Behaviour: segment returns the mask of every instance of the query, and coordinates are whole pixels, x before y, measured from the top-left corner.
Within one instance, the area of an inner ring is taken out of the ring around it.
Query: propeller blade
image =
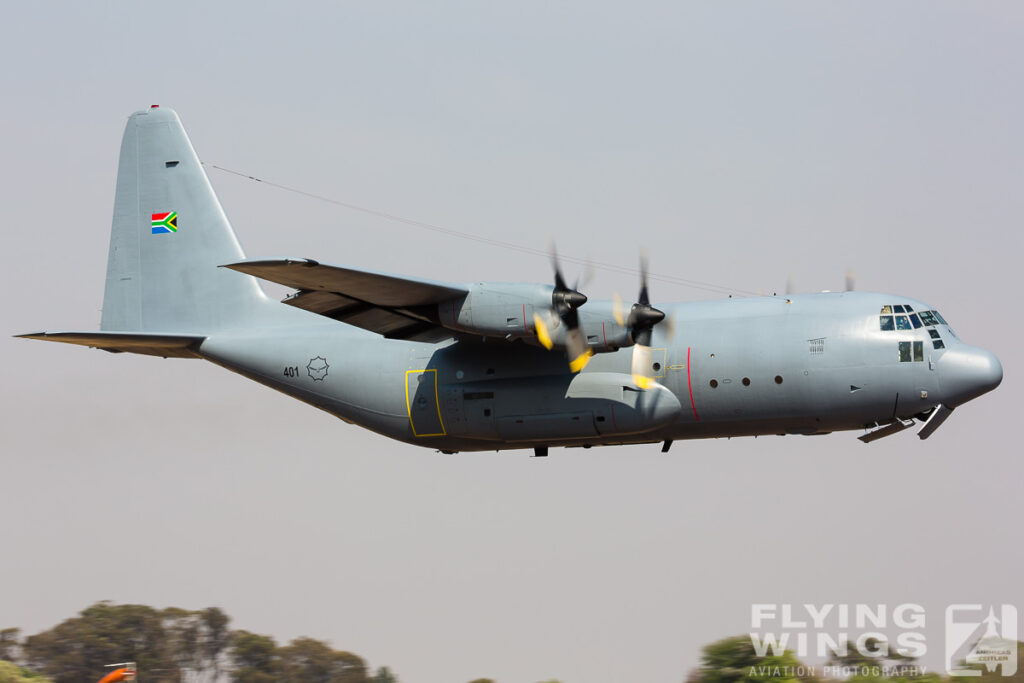
[[[620,327],[624,327],[626,324],[625,306],[621,297],[616,291],[613,295],[613,316],[615,320]]]
[[[538,313],[534,313],[533,319],[535,327],[535,332],[539,341],[547,350],[551,350],[554,345],[547,324]]]
[[[845,274],[845,291],[850,292],[855,291],[855,275],[853,270],[848,268]]]
[[[566,339],[566,348],[571,372],[576,373],[580,371],[586,366],[593,354],[592,350],[587,343],[581,330],[577,328],[568,329]]]
[[[640,259],[641,287],[638,303],[642,305],[649,306],[650,302],[648,294],[647,277],[647,272],[648,260],[646,254],[642,253]]]
[[[574,289],[578,290],[582,288],[585,288],[589,285],[593,278],[594,270],[593,264],[588,255],[584,265],[584,270],[581,276],[577,278]]]
[[[550,246],[550,252],[555,281],[551,299],[550,319],[552,324],[548,324],[538,313],[534,314],[535,329],[538,340],[549,351],[554,345],[551,333],[552,328],[557,324],[556,319],[565,325],[565,343],[570,369],[574,374],[583,369],[593,354],[580,327],[578,309],[588,301],[587,296],[578,291],[579,279],[573,288],[569,288],[562,273],[554,241]]]
[[[631,372],[633,380],[637,387],[641,389],[646,389],[652,386],[655,381],[652,376],[651,349],[648,345],[636,344],[634,347],[631,362]]]
[[[641,389],[646,389],[654,384],[650,345],[654,327],[666,318],[665,312],[651,306],[647,281],[648,261],[646,254],[642,252],[640,259],[641,286],[637,302],[632,306],[627,323],[635,346],[631,360],[631,372],[634,383]],[[674,323],[669,322],[669,334],[674,333]]]
[[[676,315],[674,311],[666,320],[664,324],[666,341],[671,342],[674,338],[676,331]]]

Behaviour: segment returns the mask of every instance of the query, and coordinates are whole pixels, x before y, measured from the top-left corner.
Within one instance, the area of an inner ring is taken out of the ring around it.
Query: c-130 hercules
[[[733,299],[651,306],[644,270],[637,303],[624,311],[620,302],[591,300],[566,284],[555,262],[555,285],[482,282],[454,284],[326,265],[307,259],[247,260],[176,113],[156,106],[131,115],[122,141],[101,325],[99,332],[41,332],[21,336],[155,356],[205,359],[373,431],[404,442],[450,452],[531,448],[545,456],[549,447],[660,443],[666,451],[674,440],[774,434],[818,434],[861,429],[866,443],[923,422],[918,435],[927,439],[958,406],[995,388],[1002,380],[1002,366],[991,352],[962,343],[932,306],[898,295],[852,292]],[[257,277],[298,291],[280,303],[264,295]]]

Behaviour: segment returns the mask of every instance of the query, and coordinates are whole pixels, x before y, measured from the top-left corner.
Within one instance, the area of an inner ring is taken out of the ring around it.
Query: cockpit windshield
[[[880,315],[880,329],[884,331],[918,329],[922,327],[933,327],[937,325],[948,325],[945,319],[935,310],[921,311],[915,314],[911,305],[886,305],[881,308]]]
[[[917,330],[923,327],[927,328],[935,349],[944,348],[943,342],[934,328],[938,325],[944,325],[948,327],[946,320],[935,310],[924,310],[915,312],[912,306],[905,304],[889,304],[881,307],[879,319],[879,330],[884,331],[908,331]],[[955,336],[951,329],[947,330]]]
[[[920,315],[923,323],[927,326],[932,326],[940,324],[948,325],[944,318],[936,311],[923,311]]]

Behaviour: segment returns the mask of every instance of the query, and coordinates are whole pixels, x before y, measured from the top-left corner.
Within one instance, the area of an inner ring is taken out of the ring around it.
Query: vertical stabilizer
[[[207,333],[248,323],[270,303],[254,279],[217,266],[245,259],[240,245],[176,113],[170,109],[154,107],[134,114],[128,120],[121,147],[101,325],[101,330],[194,333]]]

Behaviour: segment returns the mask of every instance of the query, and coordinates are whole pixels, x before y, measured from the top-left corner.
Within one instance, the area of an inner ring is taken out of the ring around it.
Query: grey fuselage
[[[920,312],[932,308],[922,302],[889,294],[843,292],[658,305],[675,322],[670,340],[661,326],[655,327],[652,345],[652,368],[658,384],[643,392],[629,382],[632,347],[601,353],[599,328],[586,330],[598,352],[580,374],[569,373],[563,354],[518,341],[468,335],[435,344],[391,340],[302,311],[288,309],[278,325],[212,334],[198,348],[202,357],[365,428],[400,441],[450,452],[561,446],[585,446],[772,434],[820,434],[842,430],[861,430],[917,416],[922,419],[941,403],[951,409],[996,387],[1003,371],[993,353],[962,343],[945,323],[903,330],[880,330],[879,313],[884,306],[907,305]],[[582,308],[601,309],[599,301]]]

